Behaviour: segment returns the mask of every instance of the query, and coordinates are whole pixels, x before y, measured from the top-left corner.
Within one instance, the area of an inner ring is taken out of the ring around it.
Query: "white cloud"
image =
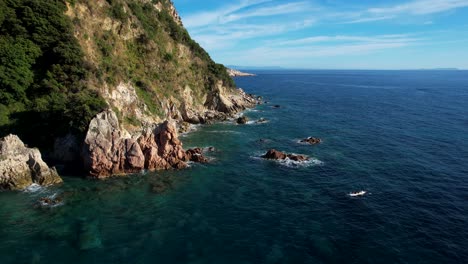
[[[227,5],[215,10],[205,12],[201,12],[185,16],[184,15],[182,19],[184,24],[187,28],[193,28],[212,25],[218,23],[225,16],[229,14],[240,10],[244,8],[257,5],[263,3],[270,2],[273,0],[244,0],[232,5]]]
[[[353,19],[349,21],[345,21],[344,24],[366,23],[367,22],[379,21],[392,19],[400,16],[409,15],[416,16],[427,15],[445,12],[465,7],[468,7],[468,0],[416,0],[414,1],[398,5],[383,7],[375,7],[356,12],[342,14],[345,16],[353,17]]]
[[[272,6],[260,7],[255,9],[244,11],[239,12],[235,12],[228,14],[220,19],[220,23],[227,23],[247,18],[252,17],[260,17],[273,16],[287,14],[303,12],[305,10],[310,10],[311,8],[310,4],[306,2],[294,2],[292,3],[283,4]]]
[[[267,46],[257,47],[247,50],[225,53],[224,56],[228,57],[231,64],[241,64],[250,61],[259,61],[266,65],[286,65],[286,63],[295,63],[319,60],[325,58],[349,56],[361,56],[367,54],[372,54],[377,52],[421,44],[420,39],[411,37],[411,35],[403,34],[396,34],[394,35],[356,36],[317,36],[295,40],[274,42]]]
[[[394,16],[380,16],[378,17],[371,17],[361,18],[349,21],[344,22],[344,24],[350,24],[365,23],[369,22],[378,21],[386,20],[394,18]]]
[[[368,9],[368,13],[381,15],[383,14],[388,15],[394,15],[398,14],[407,13],[416,15],[420,15],[438,13],[448,11],[454,9],[468,6],[468,0],[417,0],[409,3],[398,5],[390,7],[378,8],[372,8]]]
[[[247,39],[255,39],[278,35],[307,27],[308,27],[314,23],[310,20],[305,21],[276,24],[264,24],[260,25],[256,24],[232,24],[213,27],[207,30],[201,30],[193,34],[193,38],[197,40],[201,45],[209,50],[225,49],[233,46]]]
[[[378,43],[405,43],[416,42],[422,39],[417,38],[413,38],[406,34],[394,34],[392,35],[387,35],[365,36],[351,36],[347,35],[325,36],[316,36],[298,39],[277,42],[273,44],[279,46],[289,45],[287,46],[306,45],[322,43],[331,43],[342,42],[353,43],[357,42]]]

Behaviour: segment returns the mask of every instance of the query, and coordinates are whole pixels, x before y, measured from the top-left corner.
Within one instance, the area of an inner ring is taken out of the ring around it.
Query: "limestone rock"
[[[252,76],[256,76],[256,75],[251,73],[241,72],[241,71],[229,68],[226,68],[227,72],[230,77],[241,77]]]
[[[55,168],[49,168],[46,163],[42,159],[41,154],[38,149],[31,148],[27,148],[21,140],[15,135],[8,135],[0,140],[0,189],[21,190],[34,183],[46,186],[61,183],[62,179],[59,177]]]
[[[223,113],[230,114],[234,114],[244,110],[247,108],[255,106],[259,102],[251,95],[246,94],[242,89],[238,89],[234,92],[230,92],[226,87],[224,87],[222,82],[219,81],[213,91],[209,93],[206,100],[205,105],[209,110],[214,110]]]

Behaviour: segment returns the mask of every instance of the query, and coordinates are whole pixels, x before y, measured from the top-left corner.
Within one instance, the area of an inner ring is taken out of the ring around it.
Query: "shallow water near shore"
[[[150,173],[95,181],[65,175],[63,185],[49,188],[32,188],[26,192],[0,192],[0,263],[235,263],[464,263],[468,255],[468,71],[258,71],[256,77],[236,78],[237,84],[247,92],[263,96],[269,103],[243,113],[252,121],[266,117],[268,123],[239,125],[233,121],[197,127],[197,131],[181,137],[185,147],[214,147],[216,151],[207,153],[213,159],[210,164],[192,164],[187,170]],[[272,148],[290,153],[305,154],[313,159],[306,163],[266,161],[258,157]],[[53,195],[63,197],[63,201],[52,208],[37,204],[39,198]],[[297,142],[310,136],[321,138],[323,143],[313,146]],[[364,196],[350,197],[351,192],[367,191]]]

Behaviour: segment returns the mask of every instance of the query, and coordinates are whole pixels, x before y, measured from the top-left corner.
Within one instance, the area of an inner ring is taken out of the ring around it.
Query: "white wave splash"
[[[56,198],[58,197],[59,193],[53,193],[53,194],[42,198],[39,200],[39,204],[44,207],[51,207],[51,208],[60,206],[64,205],[64,201],[61,199]]]
[[[206,131],[203,133],[208,133],[223,134],[244,134],[241,132],[229,130],[213,130],[211,131]]]
[[[38,184],[34,183],[24,189],[24,192],[29,193],[34,193],[44,190],[44,187]]]
[[[252,159],[262,161],[270,162],[274,162],[282,166],[284,166],[290,168],[299,168],[317,166],[323,166],[324,162],[312,157],[309,157],[309,159],[304,161],[297,161],[287,158],[283,160],[275,160],[265,159],[261,157],[264,153],[259,154],[257,152],[255,156],[251,156]]]

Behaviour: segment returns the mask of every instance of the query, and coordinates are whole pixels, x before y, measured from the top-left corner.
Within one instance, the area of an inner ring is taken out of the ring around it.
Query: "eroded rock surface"
[[[41,154],[38,149],[31,148],[27,148],[17,135],[8,135],[0,140],[0,189],[19,190],[23,189],[34,183],[45,186],[62,183],[62,180],[59,176],[55,168],[49,168],[46,163],[42,159]]]
[[[147,170],[180,169],[187,168],[187,161],[203,162],[206,160],[199,151],[193,150],[184,151],[182,143],[178,138],[178,135],[175,124],[176,123],[167,121],[160,125],[152,128],[146,128],[138,135],[132,137],[130,134],[120,127],[116,114],[111,109],[98,114],[91,122],[85,140],[83,152],[84,167],[91,177],[102,178],[114,175],[140,172],[143,168]]]

